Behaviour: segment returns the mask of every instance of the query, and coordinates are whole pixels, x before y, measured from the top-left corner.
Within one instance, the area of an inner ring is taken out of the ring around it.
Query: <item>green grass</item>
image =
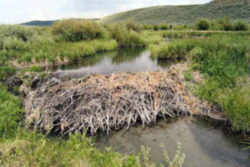
[[[64,20],[56,22],[52,27],[52,30],[53,34],[57,35],[60,40],[68,41],[69,42],[73,42],[85,40],[102,39],[107,37],[107,33],[104,27],[96,22],[83,20],[70,19],[66,19],[68,20]]]
[[[80,20],[65,20],[57,22],[54,26],[41,28],[35,27],[13,26],[0,26],[0,65],[11,66],[18,63],[21,66],[25,66],[40,65],[44,66],[69,63],[73,63],[89,56],[93,56],[97,53],[111,51],[121,48],[144,48],[147,44],[143,37],[141,25],[139,25],[129,22],[119,25],[106,26],[98,23]]]
[[[197,32],[194,34],[188,34],[189,38],[186,37],[187,34],[183,34],[183,36],[179,34],[175,40],[173,37],[173,42],[169,43],[163,43],[160,45],[151,45],[151,48],[154,58],[159,59],[184,59],[190,62],[192,65],[193,70],[198,70],[205,76],[205,82],[197,88],[197,93],[201,99],[217,104],[225,111],[226,115],[231,122],[235,130],[244,131],[250,131],[250,110],[249,83],[250,71],[249,58],[248,54],[250,53],[249,40],[249,34],[228,32],[229,33],[217,33],[201,38],[192,38],[197,36]],[[186,75],[187,80],[191,78],[187,73]],[[168,32],[167,36],[172,36]]]
[[[134,48],[132,49],[138,48],[142,48],[146,47],[146,43],[142,37],[141,38],[141,34],[133,30],[134,28],[125,24],[126,25],[120,24],[116,24],[114,25],[109,25],[108,28],[111,34],[111,37],[117,41],[120,48]]]
[[[172,24],[194,24],[198,19],[203,18],[214,19],[223,18],[226,16],[235,20],[241,20],[249,22],[250,18],[250,7],[249,0],[246,5],[244,0],[238,0],[228,4],[227,0],[218,2],[212,2],[207,4],[199,5],[175,6],[159,6],[140,9],[124,12],[105,17],[103,20],[104,23],[115,23],[130,20],[137,22],[135,23],[150,24],[163,24],[167,23]]]
[[[0,154],[0,165],[12,167],[16,166],[37,167],[66,167],[70,166],[75,167],[134,167],[157,166],[152,162],[150,160],[150,149],[142,147],[141,152],[137,154],[125,155],[115,152],[110,148],[106,148],[106,151],[101,151],[96,148],[95,147],[92,140],[78,133],[72,135],[67,139],[50,139],[45,136],[38,134],[34,132],[22,131],[18,131],[16,138],[5,140],[1,140],[0,147],[1,147]],[[182,152],[180,146],[173,159],[166,154],[165,153],[166,161],[170,167],[182,167],[184,162],[185,156]]]
[[[7,92],[7,89],[0,83],[0,127],[0,138],[6,138],[15,136],[15,133],[20,125],[23,119],[23,111],[21,108],[21,100]]]
[[[132,155],[123,155],[108,148],[104,151],[101,151],[96,148],[93,141],[84,135],[77,133],[71,135],[66,138],[47,136],[26,128],[24,120],[24,112],[21,97],[13,96],[1,82],[6,80],[10,76],[16,72],[13,63],[18,63],[21,67],[26,65],[30,68],[19,70],[19,72],[43,72],[41,65],[51,65],[63,62],[72,63],[86,60],[89,57],[96,56],[96,59],[100,59],[97,53],[115,50],[119,48],[143,48],[150,43],[158,43],[164,39],[161,33],[155,35],[155,39],[151,41],[148,37],[148,32],[141,32],[140,26],[130,23],[123,24],[120,30],[112,31],[104,26],[100,27],[105,30],[105,36],[99,36],[95,33],[91,34],[86,38],[82,36],[79,39],[75,32],[79,31],[76,27],[68,36],[64,36],[64,32],[54,32],[55,27],[38,28],[15,26],[0,26],[0,125],[0,166],[7,166],[12,167],[16,166],[39,167],[45,167],[49,166],[60,167],[68,166],[79,167],[134,167],[157,166],[149,160],[149,149],[144,147],[140,153]],[[179,148],[175,157],[171,160],[166,154],[166,162],[172,167],[181,167],[184,162],[185,156]],[[29,83],[28,78],[24,83]],[[61,22],[55,26],[60,26]],[[135,58],[132,54],[131,59]],[[87,31],[81,29],[80,31]],[[113,61],[116,61],[114,57]]]
[[[85,135],[78,133],[71,135],[66,138],[47,136],[25,128],[24,117],[24,112],[21,105],[21,100],[17,97],[8,92],[6,88],[0,83],[0,151],[0,166],[5,166],[14,167],[18,166],[35,167],[66,167],[70,166],[75,167],[134,167],[155,166],[155,164],[149,160],[150,152],[148,148],[143,147],[140,153],[137,154],[125,155],[115,152],[111,148],[107,148],[103,151],[98,150],[95,146],[91,138],[87,138]],[[180,146],[173,159],[170,159],[166,153],[166,162],[170,164],[171,167],[181,167],[184,162],[185,156],[182,152]]]

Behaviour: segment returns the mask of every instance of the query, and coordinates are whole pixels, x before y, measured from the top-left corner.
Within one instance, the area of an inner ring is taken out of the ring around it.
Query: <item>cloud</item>
[[[189,4],[196,4],[209,2],[211,0],[55,0],[0,0],[0,23],[18,23],[31,20],[48,20],[65,18],[76,17],[88,17],[86,18],[101,17],[122,11],[139,8],[158,5],[166,5]]]

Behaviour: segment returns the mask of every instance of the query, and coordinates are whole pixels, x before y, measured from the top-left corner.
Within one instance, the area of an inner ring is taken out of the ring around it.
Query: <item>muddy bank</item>
[[[112,130],[117,130],[124,127],[128,128],[138,123],[144,126],[154,124],[158,118],[173,117],[177,117],[183,115],[197,114],[209,110],[208,108],[194,98],[190,97],[183,86],[175,70],[170,70],[166,72],[152,72],[130,73],[120,73],[105,75],[88,75],[78,79],[63,81],[52,75],[42,80],[38,80],[32,84],[33,86],[31,90],[27,91],[25,102],[26,116],[26,122],[33,127],[48,133],[53,133],[65,135],[77,131],[86,131],[93,135],[100,131],[108,133]]]

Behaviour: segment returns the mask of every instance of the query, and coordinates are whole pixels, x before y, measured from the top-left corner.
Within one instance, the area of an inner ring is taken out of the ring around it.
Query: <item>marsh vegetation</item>
[[[225,19],[220,21],[202,20],[193,25],[171,25],[165,24],[157,25],[139,25],[131,22],[109,25],[98,22],[75,20],[64,20],[56,23],[51,27],[35,27],[0,25],[0,32],[0,148],[0,166],[78,166],[129,167],[154,166],[149,157],[149,149],[144,148],[138,153],[125,156],[110,149],[98,150],[91,138],[84,136],[89,129],[79,124],[80,129],[74,129],[62,137],[59,132],[57,137],[45,130],[50,118],[58,118],[52,113],[39,113],[35,111],[28,114],[23,103],[29,93],[35,90],[41,91],[36,97],[41,97],[44,85],[50,93],[54,91],[55,81],[50,75],[55,73],[49,67],[59,68],[76,64],[81,68],[83,63],[87,67],[99,64],[96,62],[104,62],[102,67],[108,66],[101,55],[114,50],[117,54],[111,55],[109,59],[116,68],[105,71],[112,73],[126,61],[126,67],[120,72],[138,72],[128,70],[130,66],[142,63],[146,64],[139,70],[146,70],[148,66],[150,72],[157,70],[166,71],[166,68],[160,68],[163,64],[184,62],[188,68],[183,71],[184,79],[178,76],[178,69],[170,74],[180,79],[171,80],[181,85],[192,84],[192,90],[187,87],[182,89],[191,93],[201,101],[213,106],[223,114],[228,121],[232,131],[241,134],[245,137],[249,136],[250,128],[250,50],[249,44],[250,40],[250,35],[247,24],[241,22],[233,23]],[[131,111],[129,105],[125,106],[132,98],[138,98],[137,109],[132,107],[133,111],[134,115],[139,115],[133,120],[133,114],[126,113],[122,115],[133,124],[147,122],[149,117],[156,121],[158,117],[149,112],[150,108],[144,106],[149,103],[155,109],[152,101],[154,94],[151,88],[143,94],[131,86],[123,89],[117,87],[112,91],[123,93],[132,90],[136,94],[129,96],[122,96],[118,102],[124,104],[123,110]],[[172,167],[182,167],[185,157],[180,148],[174,158],[165,157],[166,164]],[[175,105],[168,103],[169,99],[164,101],[160,107],[171,113],[166,117],[170,117],[178,113],[177,101],[182,104],[182,98],[174,98]],[[103,123],[87,123],[87,125],[95,124],[94,129],[100,125],[103,131],[112,129],[106,120],[106,115],[102,112],[100,117],[96,115],[95,121]],[[66,83],[83,86],[85,81],[67,79],[68,81],[60,83],[61,87],[58,91],[65,89],[65,96],[69,90]],[[105,101],[105,97],[114,98],[106,88],[97,93],[89,92],[88,96],[94,96]],[[132,50],[147,49],[147,61],[153,61],[147,64],[135,53],[123,50]],[[76,124],[72,123],[62,125],[60,121],[64,118],[60,118],[59,123],[57,119],[51,122],[58,128],[66,130]],[[67,97],[65,104],[71,104],[70,98],[76,100],[80,97],[76,92]],[[97,109],[93,106],[95,102],[101,108],[108,112],[107,105],[103,107],[97,101],[91,102],[86,100],[90,107]],[[145,82],[151,83],[151,75],[147,77],[145,72],[140,74],[126,74],[133,77],[145,74]],[[93,81],[89,85],[94,86],[103,83],[98,80],[98,75],[93,75]],[[16,85],[11,81],[13,74],[24,82]],[[27,125],[27,117],[30,114],[38,119]],[[169,94],[175,95],[175,88],[169,85]],[[76,106],[82,104],[66,105],[62,108],[73,107],[69,110],[74,110]],[[105,80],[109,80],[113,74],[99,76]],[[59,98],[58,93],[54,92],[53,96],[49,96],[45,99]],[[196,81],[195,72],[202,76],[201,81]],[[34,124],[43,122],[44,127],[37,128]],[[119,126],[127,126],[127,122],[120,122]],[[46,110],[51,107],[48,103],[44,103]],[[160,76],[159,82],[167,78]],[[93,70],[89,72],[80,75],[92,74]],[[100,70],[93,72],[101,74]],[[143,87],[143,82],[138,87]],[[122,120],[116,120],[115,124]],[[50,132],[54,132],[53,126]],[[117,78],[121,77],[118,72]],[[158,88],[155,92],[162,90]],[[69,116],[66,112],[65,118]],[[42,82],[43,79],[49,82]],[[41,80],[37,80],[38,75]],[[150,100],[141,100],[145,98]]]

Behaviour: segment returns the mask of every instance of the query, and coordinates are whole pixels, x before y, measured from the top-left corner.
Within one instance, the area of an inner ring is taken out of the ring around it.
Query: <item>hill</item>
[[[57,21],[54,20],[50,21],[40,21],[36,20],[38,21],[32,21],[24,23],[22,23],[22,25],[33,26],[49,26],[53,24],[53,23]]]
[[[50,26],[57,21],[59,20],[42,21],[36,20],[35,21],[25,22],[27,23],[23,23],[20,25],[33,26]],[[95,19],[79,19],[82,20],[89,20],[96,21],[101,20],[97,18],[93,18]]]
[[[250,0],[216,0],[207,4],[197,5],[193,5],[171,6],[159,6],[140,9],[124,12],[102,18],[104,23],[113,23],[130,20],[134,21],[138,23],[157,24],[163,23],[182,24],[189,24],[195,22],[197,19],[202,18],[216,19],[219,18],[228,17],[234,20],[242,20],[250,22]]]

